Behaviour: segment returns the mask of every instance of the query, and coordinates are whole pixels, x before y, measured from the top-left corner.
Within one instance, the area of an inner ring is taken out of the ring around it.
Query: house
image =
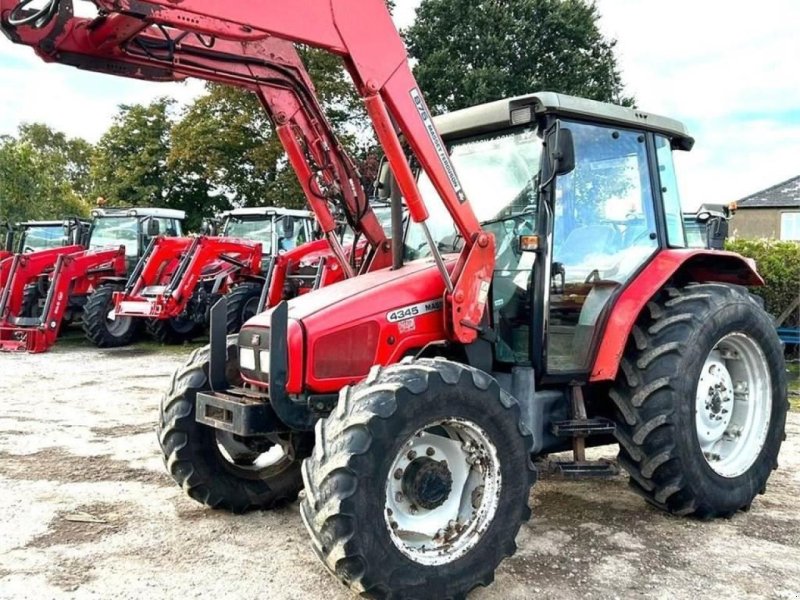
[[[783,240],[791,240],[800,241],[800,174],[788,180],[746,197],[737,202],[737,211],[732,220],[731,227],[734,236],[738,238],[761,238],[765,237]]]

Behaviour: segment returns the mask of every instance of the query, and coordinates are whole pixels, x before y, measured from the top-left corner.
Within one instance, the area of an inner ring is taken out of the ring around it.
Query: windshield
[[[474,211],[480,223],[488,223],[515,218],[524,213],[532,220],[536,210],[537,197],[535,179],[538,174],[542,144],[535,131],[528,129],[497,135],[476,137],[450,144],[451,158]],[[426,174],[420,173],[419,188],[430,214],[427,224],[441,251],[456,251],[460,243],[452,218]],[[411,225],[406,242],[407,258],[412,259],[428,256],[430,252],[421,229],[416,223]]]
[[[229,237],[246,239],[261,242],[262,246],[262,251],[266,254],[271,254],[272,250],[272,238],[273,226],[271,217],[249,218],[244,218],[232,216],[227,221],[222,236]]]
[[[94,222],[89,245],[90,249],[109,247],[125,246],[125,254],[129,257],[134,257],[138,255],[139,228],[137,217],[97,217]]]
[[[23,231],[22,252],[31,252],[46,249],[61,247],[66,242],[66,237],[64,233],[63,226],[59,224],[54,226],[32,226]]]

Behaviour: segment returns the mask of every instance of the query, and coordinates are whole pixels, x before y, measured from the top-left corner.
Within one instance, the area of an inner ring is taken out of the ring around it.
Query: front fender
[[[616,299],[606,322],[603,335],[590,376],[590,382],[609,381],[615,379],[626,344],[634,324],[649,300],[671,280],[679,279],[683,282],[715,282],[749,286],[764,286],[764,281],[757,272],[755,262],[735,253],[701,249],[683,250],[672,249],[660,251],[628,285]]]

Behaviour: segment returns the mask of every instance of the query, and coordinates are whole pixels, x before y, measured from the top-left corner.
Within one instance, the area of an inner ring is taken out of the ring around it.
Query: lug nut
[[[391,521],[390,523],[390,527],[394,530],[398,528],[398,523],[394,521]]]
[[[404,501],[404,497],[403,493],[398,491],[395,495],[395,501],[398,502],[402,502]]]
[[[403,474],[403,470],[399,468],[394,472],[394,478],[398,480],[402,478]]]
[[[416,451],[412,450],[410,450],[407,454],[408,461],[409,460],[414,460],[417,456],[417,455]]]
[[[436,453],[435,452],[434,448],[430,447],[428,447],[426,451],[427,456],[432,456]]]

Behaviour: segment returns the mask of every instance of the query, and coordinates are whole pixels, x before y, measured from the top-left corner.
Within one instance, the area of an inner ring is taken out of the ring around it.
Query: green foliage
[[[780,316],[797,299],[800,292],[800,243],[796,242],[766,239],[745,239],[727,240],[726,249],[755,260],[759,271],[767,284],[763,287],[755,287],[750,290],[764,299],[767,311],[776,317]],[[800,325],[800,311],[796,310],[783,325],[790,326]]]
[[[86,216],[90,207],[84,199],[88,184],[88,169],[90,145],[82,139],[71,139],[43,124],[24,124],[19,127],[17,136],[0,136],[0,220],[13,222],[40,219],[57,219],[67,215]]]
[[[623,96],[623,85],[614,54],[616,40],[604,38],[598,27],[599,13],[594,3],[583,0],[516,0],[509,2],[494,0],[423,0],[419,8],[416,22],[404,33],[411,56],[419,61],[415,68],[415,74],[433,111],[445,112],[503,98],[544,90],[549,90],[623,104],[633,104],[633,99]]]

